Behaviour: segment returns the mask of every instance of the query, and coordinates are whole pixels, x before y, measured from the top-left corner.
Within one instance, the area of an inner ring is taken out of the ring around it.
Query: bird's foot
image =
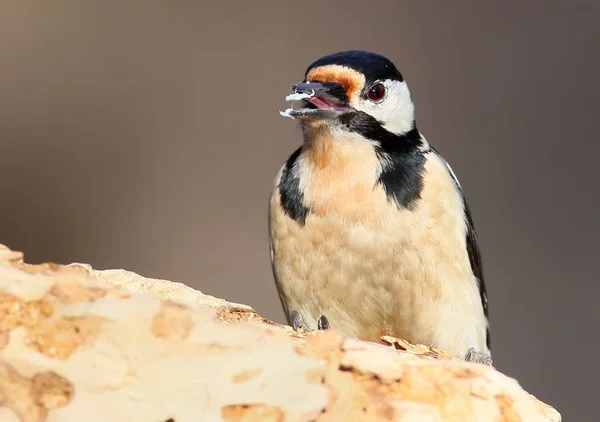
[[[291,318],[292,328],[297,332],[306,332],[311,331],[306,324],[302,316],[299,312],[295,311],[291,311]]]
[[[312,331],[306,324],[301,314],[297,311],[291,311],[291,318],[292,328],[297,332],[304,332],[304,333]],[[318,319],[317,324],[318,330],[325,330],[330,328],[329,322],[326,316],[323,315]]]
[[[324,315],[322,315],[319,319],[317,323],[318,323],[318,329],[321,330],[326,330],[330,329],[330,325],[328,320],[326,316]]]
[[[478,352],[473,348],[469,348],[467,352],[464,360],[467,362],[471,362],[483,364],[489,366],[493,366],[493,362],[490,356],[482,352]]]

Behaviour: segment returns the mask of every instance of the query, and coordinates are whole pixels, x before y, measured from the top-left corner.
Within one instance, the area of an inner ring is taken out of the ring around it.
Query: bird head
[[[357,133],[374,141],[384,137],[402,136],[414,129],[414,107],[408,87],[401,74],[390,60],[378,54],[364,51],[346,51],[322,57],[308,67],[303,81],[292,86],[293,93],[285,98],[289,101],[302,100],[301,108],[288,108],[282,115],[301,120],[304,128],[318,128],[338,132],[343,131]]]

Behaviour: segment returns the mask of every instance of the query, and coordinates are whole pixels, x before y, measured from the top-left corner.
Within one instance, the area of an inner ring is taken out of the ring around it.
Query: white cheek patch
[[[398,135],[406,133],[413,128],[414,116],[414,107],[407,84],[403,82],[388,80],[382,81],[386,89],[386,94],[384,99],[379,104],[368,99],[360,98],[353,101],[354,108],[370,115],[382,123],[383,127],[387,130]]]

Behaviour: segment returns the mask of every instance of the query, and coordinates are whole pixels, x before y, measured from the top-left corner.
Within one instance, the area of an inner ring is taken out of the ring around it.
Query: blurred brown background
[[[389,56],[406,76],[416,104],[418,125],[430,142],[447,157],[464,186],[480,237],[490,298],[494,360],[499,369],[517,378],[527,390],[560,409],[566,420],[595,420],[598,366],[594,359],[600,324],[598,241],[600,235],[598,143],[600,5],[592,1],[321,2],[241,1],[224,2],[76,1],[33,2],[0,0],[0,242],[25,252],[28,261],[87,262],[98,268],[126,268],[149,276],[181,281],[210,294],[249,304],[269,318],[284,321],[271,273],[267,240],[267,200],[276,170],[301,141],[296,122],[279,117],[291,84],[300,80],[307,65],[322,55],[346,49],[370,49]]]

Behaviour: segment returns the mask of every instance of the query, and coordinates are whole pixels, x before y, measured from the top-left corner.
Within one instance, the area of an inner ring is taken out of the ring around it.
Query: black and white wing
[[[466,227],[466,246],[468,255],[473,273],[478,281],[478,286],[484,314],[488,322],[486,334],[486,343],[489,350],[491,341],[489,326],[489,315],[487,291],[483,273],[482,262],[477,236],[469,207],[459,181],[452,169],[445,159],[432,146],[431,149],[445,164],[460,193],[463,203],[465,215]]]

